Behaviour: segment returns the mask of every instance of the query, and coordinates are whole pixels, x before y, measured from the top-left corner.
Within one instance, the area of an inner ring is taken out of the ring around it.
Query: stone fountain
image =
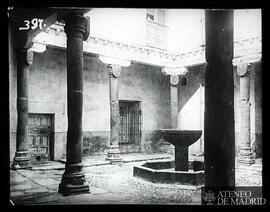
[[[202,134],[202,130],[187,130],[167,129],[160,130],[162,138],[169,142],[175,146],[175,171],[188,171],[189,167],[188,166],[188,147],[194,143],[200,138]]]
[[[175,146],[175,161],[163,161],[147,162],[141,166],[134,166],[133,176],[141,178],[148,180],[152,182],[167,183],[175,183],[187,185],[199,185],[203,184],[204,179],[203,162],[197,161],[193,161],[189,164],[188,157],[188,147],[194,143],[200,138],[202,134],[202,130],[190,130],[168,129],[164,129],[157,131],[163,139]]]

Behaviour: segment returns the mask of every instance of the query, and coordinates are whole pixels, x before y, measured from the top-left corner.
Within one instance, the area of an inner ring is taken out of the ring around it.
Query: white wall
[[[178,127],[176,128],[183,130],[202,130],[203,132],[204,114],[204,87],[202,86],[201,85],[184,106],[183,106],[178,115]],[[202,137],[192,145],[189,148],[189,154],[203,152],[203,135],[202,133]]]
[[[234,40],[237,40],[243,38],[261,35],[261,11],[260,9],[256,9],[246,10],[242,9],[240,10],[235,10],[234,13]]]
[[[204,10],[196,9],[170,9],[168,13],[168,24],[169,28],[168,37],[168,50],[176,52],[183,51],[186,49],[195,48],[199,46],[201,44],[202,40],[202,25],[200,21],[200,20],[204,18]]]
[[[146,31],[146,9],[113,8],[93,8],[88,14],[90,17],[90,36],[96,36],[126,43],[132,43],[141,45],[145,45]],[[199,47],[204,39],[204,24],[200,23],[203,18],[204,20],[204,10],[200,9],[168,9],[168,50],[176,52],[182,51],[193,48]],[[234,39],[236,40],[240,38],[253,36],[261,34],[261,9],[242,10],[234,10]]]
[[[145,44],[145,31],[146,24],[145,20],[146,16],[146,9],[110,8],[97,8],[92,10],[86,15],[90,15],[90,36],[94,36],[108,39],[125,43],[133,43],[141,45]]]

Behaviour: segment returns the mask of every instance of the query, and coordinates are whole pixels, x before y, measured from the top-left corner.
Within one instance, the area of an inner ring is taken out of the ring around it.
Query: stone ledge
[[[148,162],[144,164],[141,166],[134,166],[133,171],[133,176],[141,178],[154,183],[166,183],[173,184],[173,183],[185,185],[193,185],[198,186],[203,184],[204,180],[204,171],[175,171],[170,169],[174,167],[173,161],[160,161],[156,162]]]

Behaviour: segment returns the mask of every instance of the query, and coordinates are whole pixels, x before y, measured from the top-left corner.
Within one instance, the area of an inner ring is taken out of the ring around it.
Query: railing
[[[167,49],[167,43],[168,31],[168,27],[155,22],[149,21],[147,21],[146,24],[146,46],[157,48],[165,50]]]

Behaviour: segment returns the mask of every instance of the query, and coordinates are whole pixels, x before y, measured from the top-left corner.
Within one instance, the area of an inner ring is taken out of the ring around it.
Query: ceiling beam
[[[33,38],[38,34],[43,31],[44,31],[52,25],[56,23],[56,21],[61,21],[66,14],[79,11],[83,14],[91,10],[87,8],[79,9],[81,8],[14,8],[10,13],[10,22],[14,24],[15,36],[16,34],[15,42],[16,48],[28,48],[32,47],[33,43]],[[42,22],[42,26],[39,26],[31,30],[31,22],[34,18],[43,20]],[[27,22],[29,25],[28,29],[20,30],[21,27],[26,27]]]

